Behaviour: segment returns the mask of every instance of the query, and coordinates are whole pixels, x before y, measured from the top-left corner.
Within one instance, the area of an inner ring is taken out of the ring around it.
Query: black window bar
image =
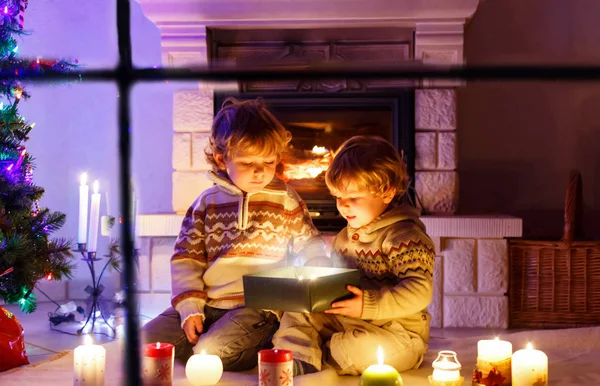
[[[132,85],[139,81],[150,82],[168,80],[203,80],[220,82],[253,80],[320,79],[345,79],[350,77],[357,79],[438,79],[460,81],[506,80],[517,81],[600,81],[600,66],[547,66],[543,65],[511,66],[414,65],[386,66],[381,67],[370,65],[368,69],[349,65],[323,65],[292,69],[263,67],[259,68],[213,69],[208,68],[166,69],[138,69],[133,67],[132,58],[130,15],[130,0],[117,0],[117,25],[119,60],[117,67],[112,70],[90,70],[81,72],[81,79],[101,81],[116,81],[120,95],[118,108],[119,128],[119,172],[121,208],[123,214],[123,225],[121,229],[121,239],[123,254],[123,273],[126,306],[125,329],[125,385],[142,386],[139,345],[139,325],[136,314],[137,306],[137,298],[135,290],[135,270],[133,236],[131,232],[130,192],[128,188],[131,174],[131,148],[129,98]],[[53,80],[79,80],[80,74],[53,72],[49,70],[39,75],[35,71],[27,70],[21,73],[23,79],[35,82]],[[1,70],[0,79],[10,79],[14,77],[11,70]]]

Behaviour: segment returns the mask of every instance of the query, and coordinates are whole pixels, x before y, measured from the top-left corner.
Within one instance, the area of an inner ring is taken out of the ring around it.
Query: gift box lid
[[[346,289],[346,285],[360,286],[360,273],[355,269],[301,266],[303,267],[290,267],[280,268],[248,275],[244,275],[243,280],[246,306],[254,308],[294,312],[320,312],[331,308],[331,303],[354,296]]]

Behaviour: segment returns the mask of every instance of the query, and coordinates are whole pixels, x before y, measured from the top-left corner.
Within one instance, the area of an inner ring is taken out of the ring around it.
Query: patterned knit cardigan
[[[204,304],[218,308],[231,309],[244,305],[242,276],[286,265],[287,248],[293,248],[294,254],[299,255],[300,265],[312,259],[326,256],[324,243],[313,224],[305,204],[294,190],[277,177],[261,191],[254,193],[244,193],[226,177],[209,171],[208,177],[217,184],[203,192],[187,211],[171,259],[172,305],[179,313],[183,324],[187,318],[193,315],[204,316]]]
[[[419,210],[405,205],[389,209],[369,224],[360,228],[347,227],[338,234],[333,243],[333,257],[336,266],[359,269],[361,276],[361,287],[364,291],[362,319],[369,320],[382,320],[399,319],[407,330],[416,332],[427,341],[429,328],[429,317],[427,310],[433,294],[433,271],[435,256],[434,244],[425,231],[425,226],[418,218]]]

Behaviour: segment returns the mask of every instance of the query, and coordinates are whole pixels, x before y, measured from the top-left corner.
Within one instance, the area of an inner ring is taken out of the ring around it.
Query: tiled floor
[[[81,327],[81,323],[63,323],[52,327],[47,314],[55,311],[56,305],[50,302],[40,302],[36,311],[31,314],[22,314],[16,305],[3,306],[15,314],[23,326],[27,353],[31,363],[36,363],[47,359],[64,350],[71,350],[83,343],[83,336],[76,334],[77,329]],[[502,334],[503,330],[479,329],[467,329],[451,328],[441,329],[433,328],[430,336],[440,338],[463,337],[486,335],[491,337]],[[160,311],[151,308],[152,302],[141,302],[140,324],[145,323]],[[110,341],[114,339],[102,333],[111,332],[106,328],[95,329],[94,340],[100,343]],[[118,316],[116,323],[121,324],[123,318]],[[144,303],[148,305],[144,308]]]

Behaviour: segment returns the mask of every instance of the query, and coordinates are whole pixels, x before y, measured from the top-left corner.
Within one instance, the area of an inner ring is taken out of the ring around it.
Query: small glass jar
[[[462,384],[463,377],[461,376],[460,371],[462,366],[458,360],[456,352],[447,350],[439,352],[436,360],[432,363],[433,373],[430,379],[432,385],[449,385]]]
[[[272,349],[270,350],[261,350],[258,354],[258,367],[259,371],[258,375],[259,381],[259,386],[293,386],[293,356],[291,351],[287,350]]]

